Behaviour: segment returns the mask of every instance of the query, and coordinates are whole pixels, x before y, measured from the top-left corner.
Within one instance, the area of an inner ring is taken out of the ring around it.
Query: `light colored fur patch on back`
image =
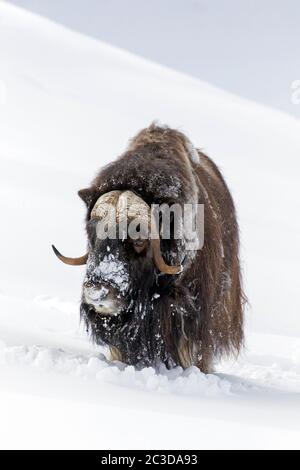
[[[187,151],[191,160],[194,164],[201,164],[200,156],[197,150],[191,142],[186,137],[186,145]]]

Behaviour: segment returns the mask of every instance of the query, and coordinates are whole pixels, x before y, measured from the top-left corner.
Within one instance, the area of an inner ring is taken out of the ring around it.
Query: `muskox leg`
[[[208,358],[203,358],[199,361],[198,362],[196,366],[200,369],[200,371],[204,373],[205,374],[210,374],[214,372],[212,361],[212,358],[210,357]]]
[[[195,344],[191,346],[189,342],[182,340],[178,349],[178,357],[181,367],[185,369],[189,367],[194,366],[199,367],[200,371],[206,374],[213,372],[212,357],[212,353],[205,353],[198,348]]]
[[[123,362],[123,359],[121,351],[117,348],[113,346],[111,346],[109,347],[110,353],[110,360],[113,361],[117,360],[118,361]]]

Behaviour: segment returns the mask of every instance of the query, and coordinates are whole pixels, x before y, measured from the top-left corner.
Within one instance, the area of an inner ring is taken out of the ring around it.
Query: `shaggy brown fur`
[[[112,348],[115,357],[132,364],[153,364],[157,359],[166,363],[169,367],[178,364],[184,367],[195,365],[205,372],[211,371],[213,360],[229,353],[238,353],[243,342],[243,310],[244,298],[241,286],[238,227],[233,200],[219,169],[205,154],[197,150],[200,162],[191,157],[191,145],[182,132],[153,124],[133,137],[125,153],[114,162],[102,169],[89,188],[78,192],[88,207],[87,220],[94,205],[100,195],[113,190],[133,190],[149,204],[176,203],[182,204],[194,202],[205,205],[205,224],[204,245],[202,249],[188,254],[185,259],[183,272],[177,276],[160,276],[158,284],[154,269],[146,258],[134,258],[130,264],[130,275],[132,279],[131,308],[125,320],[113,320],[104,328],[100,319],[83,304],[81,312],[96,342],[108,344]],[[170,244],[161,242],[164,258],[174,264],[183,262],[184,249],[176,239]],[[142,321],[138,316],[132,305],[142,298],[144,302],[146,315]],[[149,295],[159,291],[160,297],[153,302]],[[154,340],[155,335],[160,337],[159,341]]]

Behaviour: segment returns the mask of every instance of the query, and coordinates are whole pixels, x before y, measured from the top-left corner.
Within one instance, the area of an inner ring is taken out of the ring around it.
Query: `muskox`
[[[243,314],[244,296],[241,285],[238,226],[234,204],[226,184],[217,166],[201,151],[195,148],[183,133],[154,123],[137,134],[131,141],[126,151],[112,163],[103,168],[92,182],[90,187],[79,191],[79,195],[87,206],[86,226],[88,241],[88,253],[80,258],[68,258],[62,255],[53,247],[56,254],[65,263],[75,265],[87,264],[81,303],[81,315],[92,338],[97,344],[109,346],[112,358],[137,366],[156,366],[163,363],[169,368],[178,365],[186,368],[193,365],[206,373],[212,370],[214,361],[231,353],[238,354],[243,342]],[[161,227],[161,217],[156,224],[155,237],[152,232],[144,237],[117,236],[113,237],[98,236],[97,226],[107,212],[104,208],[108,202],[115,209],[114,216],[117,223],[126,215],[128,222],[138,214],[142,223],[150,217],[152,204],[170,207],[175,204],[180,207],[189,204],[201,204],[204,208],[204,242],[200,249],[187,249],[185,237],[175,237],[174,223],[168,239],[160,239]]]

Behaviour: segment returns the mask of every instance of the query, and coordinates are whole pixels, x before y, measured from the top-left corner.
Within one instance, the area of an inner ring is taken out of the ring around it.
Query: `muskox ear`
[[[92,205],[94,201],[96,196],[96,192],[95,188],[91,187],[92,188],[85,188],[78,191],[78,194],[80,198],[84,201],[88,208]]]

